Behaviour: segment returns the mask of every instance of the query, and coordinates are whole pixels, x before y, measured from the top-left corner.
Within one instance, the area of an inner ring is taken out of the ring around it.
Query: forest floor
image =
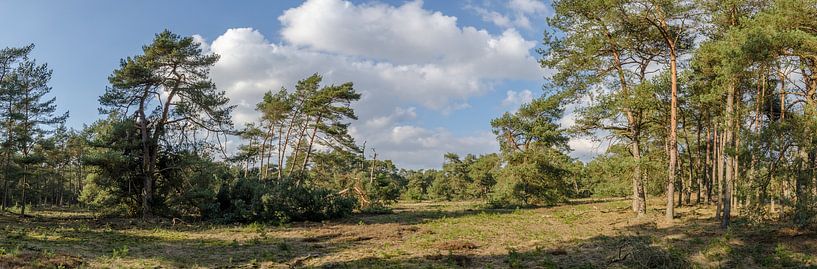
[[[670,224],[663,221],[662,199],[650,199],[647,217],[635,218],[628,200],[582,200],[554,207],[508,210],[489,210],[474,202],[448,202],[398,203],[393,214],[370,215],[358,214],[345,219],[320,223],[302,222],[278,226],[261,225],[172,224],[169,220],[149,222],[131,219],[95,219],[87,212],[37,210],[34,216],[22,219],[7,213],[0,215],[0,268],[197,268],[201,267],[284,268],[296,267],[337,268],[599,268],[679,268],[700,267],[755,268],[759,267],[786,268],[817,267],[817,232],[780,224],[754,224],[738,218],[730,230],[719,229],[713,217],[713,206],[686,206],[677,210],[679,218]]]

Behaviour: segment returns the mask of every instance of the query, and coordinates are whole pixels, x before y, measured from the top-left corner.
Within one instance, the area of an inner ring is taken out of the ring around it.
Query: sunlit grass
[[[781,267],[813,266],[817,261],[813,255],[817,242],[811,233],[790,238],[776,234],[779,228],[761,225],[736,227],[727,232],[718,229],[716,221],[709,219],[711,207],[686,207],[678,210],[682,218],[673,224],[663,223],[659,200],[651,201],[650,216],[636,220],[627,200],[608,201],[578,201],[574,204],[540,208],[508,209],[489,209],[479,202],[430,202],[397,204],[393,214],[363,214],[340,220],[317,223],[295,223],[283,225],[272,223],[230,224],[194,223],[173,224],[167,221],[155,220],[148,222],[135,219],[93,219],[88,212],[60,210],[37,211],[33,217],[23,219],[7,213],[0,216],[0,262],[37,267],[81,266],[93,268],[130,267],[202,268],[238,266],[254,267],[335,266],[343,268],[447,268],[463,266],[495,268],[609,267],[677,266],[714,267]],[[747,243],[762,238],[763,244]]]

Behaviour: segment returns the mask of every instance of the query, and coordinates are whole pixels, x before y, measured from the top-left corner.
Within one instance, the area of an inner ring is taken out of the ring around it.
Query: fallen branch
[[[176,224],[182,224],[187,225],[187,223],[182,220],[178,218],[173,218],[172,221],[172,226],[176,226]]]
[[[302,266],[305,261],[312,258],[317,257],[317,255],[311,254],[301,258],[296,259],[290,264],[290,268],[296,268]]]

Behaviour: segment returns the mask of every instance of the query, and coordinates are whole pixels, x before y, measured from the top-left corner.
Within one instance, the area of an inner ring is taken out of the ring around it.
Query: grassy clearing
[[[465,202],[437,203],[400,203],[392,214],[370,215],[360,214],[343,220],[319,223],[295,223],[283,226],[255,225],[172,224],[168,221],[145,222],[127,219],[96,219],[84,212],[38,211],[34,217],[22,219],[8,214],[0,216],[0,268],[15,267],[51,268],[58,267],[104,268],[111,267],[147,268],[245,267],[278,268],[301,267],[336,268],[440,268],[463,267],[498,268],[609,268],[770,267],[774,268],[813,267],[817,264],[817,233],[785,226],[751,225],[738,220],[732,229],[723,232],[711,218],[713,208],[693,206],[679,209],[681,218],[672,224],[662,222],[662,211],[652,206],[647,217],[634,219],[627,200],[612,201],[578,201],[574,204],[545,208],[506,210],[484,210],[479,203]],[[658,206],[661,201],[657,199],[650,203]]]

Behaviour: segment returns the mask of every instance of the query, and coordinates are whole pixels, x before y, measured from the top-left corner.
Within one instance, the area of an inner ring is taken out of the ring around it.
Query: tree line
[[[644,185],[657,181],[665,182],[664,194],[667,198],[666,217],[672,221],[675,207],[696,203],[715,203],[722,226],[727,228],[734,213],[754,218],[766,218],[782,214],[802,224],[812,221],[815,209],[817,150],[814,143],[815,105],[817,86],[817,52],[814,46],[817,36],[813,15],[817,14],[817,2],[788,0],[762,1],[745,0],[709,1],[618,0],[614,1],[587,1],[563,0],[554,2],[555,15],[547,21],[554,31],[545,35],[540,64],[555,71],[546,87],[565,96],[565,103],[583,103],[574,133],[603,133],[609,135],[615,145],[611,154],[627,160],[632,180],[633,209],[639,216],[646,213]],[[651,172],[663,164],[667,171],[663,180]]]
[[[631,196],[633,213],[645,216],[648,195],[666,196],[666,218],[671,221],[676,207],[694,204],[714,204],[722,227],[728,227],[734,214],[753,220],[788,220],[803,225],[813,223],[817,207],[817,146],[815,142],[817,83],[817,26],[812,18],[817,12],[817,2],[790,0],[763,1],[743,0],[715,1],[625,0],[560,0],[553,3],[555,14],[547,20],[549,28],[539,50],[541,67],[549,70],[544,87],[545,95],[491,122],[501,148],[496,173],[497,182],[490,193],[496,198],[509,189],[516,204],[540,204],[551,199],[530,201],[531,197],[556,197],[562,199],[592,195]],[[599,137],[610,145],[605,153],[583,165],[564,156],[569,150],[566,144],[568,137]],[[567,106],[574,106],[576,124],[565,130],[554,124]],[[445,172],[444,164],[442,175],[456,178],[456,173]]]
[[[102,118],[77,130],[64,127],[68,114],[58,114],[54,98],[48,98],[51,69],[29,57],[34,45],[18,48],[7,48],[0,51],[0,103],[3,136],[2,151],[2,209],[26,216],[26,208],[56,206],[80,206],[104,215],[155,217],[180,217],[228,222],[318,220],[346,216],[354,210],[369,211],[388,210],[387,206],[399,198],[404,187],[406,170],[400,169],[389,160],[378,160],[375,149],[358,144],[349,133],[350,122],[357,119],[352,103],[361,98],[351,82],[327,86],[318,73],[297,82],[292,90],[284,88],[266,93],[257,103],[258,119],[239,128],[232,121],[232,107],[224,91],[217,88],[208,74],[220,56],[202,50],[192,37],[184,37],[166,30],[156,35],[151,43],[142,47],[142,53],[124,58],[108,77],[109,85],[98,99]],[[232,149],[228,143],[241,143]],[[367,150],[374,155],[367,159]]]
[[[76,141],[63,124],[69,113],[57,114],[55,99],[46,97],[51,89],[48,85],[52,72],[46,64],[40,64],[29,56],[35,45],[30,45],[20,48],[8,48],[0,50],[0,111],[3,138],[0,146],[2,153],[2,210],[8,209],[13,201],[20,201],[20,214],[25,214],[26,204],[30,201],[61,204],[76,198],[64,195],[70,190],[78,191],[80,182],[69,182],[70,173],[69,168],[76,167],[77,159],[65,158],[71,154],[72,146]]]

